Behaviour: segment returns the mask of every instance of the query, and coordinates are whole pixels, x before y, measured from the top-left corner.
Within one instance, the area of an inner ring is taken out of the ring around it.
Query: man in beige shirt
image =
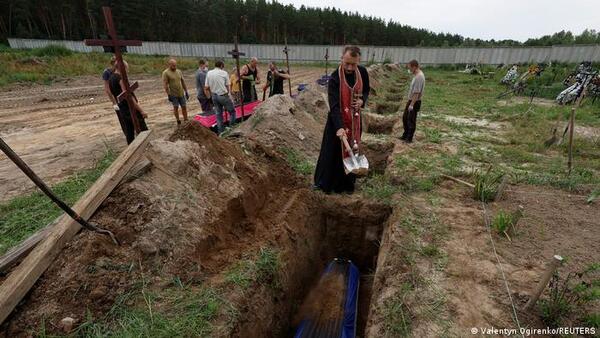
[[[400,139],[407,143],[412,143],[416,128],[417,113],[420,111],[421,105],[421,100],[423,95],[425,84],[425,76],[421,70],[417,60],[411,60],[407,65],[407,69],[414,76],[409,87],[408,99],[403,116],[403,122],[404,132]]]
[[[182,72],[177,67],[177,61],[172,57],[168,62],[168,68],[163,71],[162,75],[162,79],[165,91],[168,96],[168,100],[173,104],[173,112],[178,125],[181,124],[178,109],[181,105],[183,119],[188,121],[186,102],[189,96]]]

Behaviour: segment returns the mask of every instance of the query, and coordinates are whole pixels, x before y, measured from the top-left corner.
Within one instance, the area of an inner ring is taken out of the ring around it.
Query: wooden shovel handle
[[[345,136],[345,135],[341,137],[342,142],[348,152],[352,153],[353,152],[348,141],[347,136]]]

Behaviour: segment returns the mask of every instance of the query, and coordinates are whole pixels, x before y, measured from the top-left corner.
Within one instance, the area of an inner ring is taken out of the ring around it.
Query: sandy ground
[[[58,182],[82,169],[92,167],[97,159],[101,158],[108,145],[119,152],[127,145],[112,107],[104,93],[101,81],[95,76],[85,76],[47,86],[14,87],[0,92],[0,135],[32,168],[35,172],[50,184]],[[155,138],[167,135],[176,127],[172,113],[172,109],[165,96],[158,75],[132,75],[130,81],[139,81],[140,87],[137,92],[138,98],[149,116],[147,121],[149,128],[153,129]],[[0,158],[0,201],[4,201],[13,197],[34,190],[33,184],[2,154]],[[313,83],[325,71],[318,68],[303,67],[292,69],[292,87],[294,92],[299,83]],[[199,112],[199,105],[195,97],[195,89],[190,89],[191,100],[188,106],[190,117]],[[189,88],[196,87],[192,71],[185,74]]]

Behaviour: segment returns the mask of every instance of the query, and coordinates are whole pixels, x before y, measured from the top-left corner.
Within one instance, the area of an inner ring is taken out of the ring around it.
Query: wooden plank
[[[40,241],[46,238],[52,227],[57,223],[60,218],[59,218],[36,232],[17,246],[13,248],[0,258],[0,273],[5,272],[18,262],[21,258],[28,254]]]
[[[0,258],[0,274],[7,271],[25,256],[42,240],[46,238],[51,229],[60,219],[60,217],[36,232],[17,246],[10,250]],[[135,165],[126,175],[121,182],[128,182],[140,177],[150,169],[153,164],[145,158],[141,158]]]
[[[68,242],[82,227],[67,215],[63,215],[44,240],[40,242],[24,260],[6,279],[0,286],[0,323],[3,323],[13,310]],[[130,144],[104,173],[72,208],[85,219],[89,219],[96,210],[143,154],[145,148],[149,141],[150,131],[146,131],[139,134],[134,141]]]

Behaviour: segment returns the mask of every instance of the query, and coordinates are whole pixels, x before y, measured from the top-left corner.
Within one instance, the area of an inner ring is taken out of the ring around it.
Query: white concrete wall
[[[406,62],[412,59],[416,59],[423,64],[457,64],[470,63],[493,64],[502,64],[554,61],[576,63],[583,61],[591,61],[600,62],[600,45],[581,45],[577,46],[527,47],[491,47],[487,48],[467,47],[442,47],[438,48],[430,47],[397,47],[361,46],[364,59],[372,60],[374,55],[374,60],[379,62],[388,59],[394,62]],[[227,52],[233,48],[232,44],[214,44],[192,43],[160,42],[144,41],[141,47],[127,47],[130,53],[152,55],[190,56],[211,58],[215,57],[228,58]],[[329,48],[330,61],[336,62],[344,46],[306,45],[290,45],[289,59],[293,61],[323,61],[326,49]],[[47,40],[29,39],[13,39],[8,39],[11,48],[40,48],[51,44],[62,45],[74,51],[81,52],[102,52],[102,47],[86,47],[82,41]],[[255,56],[264,60],[281,60],[285,57],[282,51],[284,45],[256,45],[242,44],[239,49],[248,56]]]

